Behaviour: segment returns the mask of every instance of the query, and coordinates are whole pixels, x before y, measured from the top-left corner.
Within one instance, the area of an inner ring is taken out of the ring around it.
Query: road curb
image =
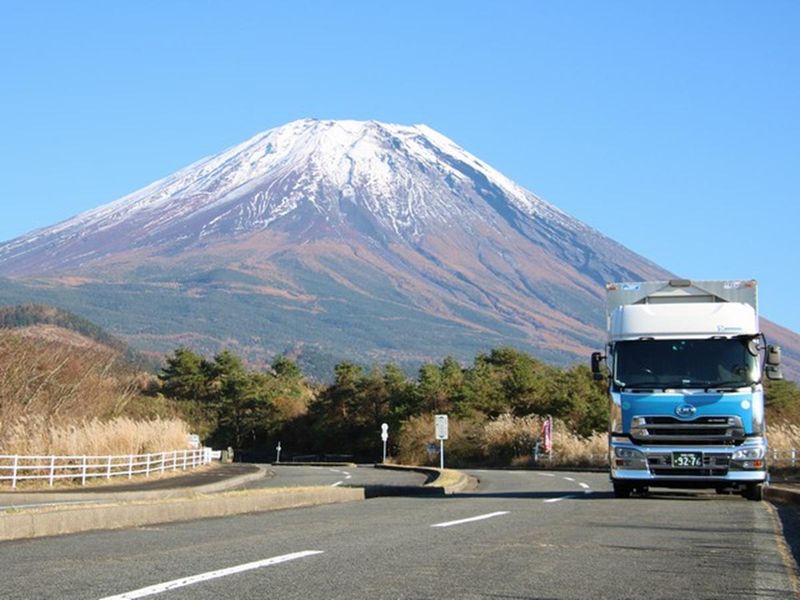
[[[428,479],[421,489],[427,489],[440,490],[445,495],[449,495],[463,491],[474,484],[474,480],[465,473],[452,469],[443,469],[432,467],[407,465],[385,464],[375,464],[374,467],[379,469],[413,471],[426,475]]]
[[[33,511],[0,514],[0,541],[77,533],[95,530],[119,529],[207,518],[356,501],[365,500],[364,489],[321,487],[276,490],[256,490],[244,492],[236,492],[215,496],[198,496],[114,505],[96,505],[79,507],[57,508],[45,512]]]
[[[773,485],[775,484],[764,487],[764,498],[769,501],[781,504],[791,504],[796,505],[800,504],[800,490],[780,485]]]

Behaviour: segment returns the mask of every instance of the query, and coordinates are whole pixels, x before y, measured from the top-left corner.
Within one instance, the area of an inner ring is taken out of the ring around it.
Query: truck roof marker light
[[[686,279],[673,279],[669,281],[670,287],[677,287],[675,288],[684,287],[691,287],[692,284],[690,280]]]

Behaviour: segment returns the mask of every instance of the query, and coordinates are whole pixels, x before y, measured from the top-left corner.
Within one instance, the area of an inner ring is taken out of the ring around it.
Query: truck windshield
[[[758,362],[753,338],[749,337],[734,338],[670,340],[642,340],[617,342],[613,350],[615,382],[619,387],[675,388],[712,388],[745,386],[758,382],[759,378]]]

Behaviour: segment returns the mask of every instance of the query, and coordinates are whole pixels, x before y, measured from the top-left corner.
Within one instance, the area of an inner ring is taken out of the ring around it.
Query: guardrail
[[[194,468],[210,463],[217,453],[206,447],[202,448],[133,455],[83,456],[44,456],[0,455],[0,482],[11,481],[11,489],[16,489],[18,482],[28,480],[48,480],[50,488],[58,480],[80,480],[82,486],[91,478],[126,477],[130,479],[135,475],[158,473]]]

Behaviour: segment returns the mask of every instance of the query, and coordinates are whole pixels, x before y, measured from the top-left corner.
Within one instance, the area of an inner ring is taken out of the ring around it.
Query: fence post
[[[146,460],[145,467],[145,473],[148,478],[150,474],[150,457],[151,455],[149,453],[145,455]]]
[[[166,452],[162,452],[161,455],[161,466],[160,470],[162,474],[165,472]]]
[[[17,475],[18,467],[18,456],[14,455],[13,459],[12,476],[12,489],[16,488]]]
[[[183,470],[186,470],[187,466],[187,455],[188,451],[184,449],[183,454]]]
[[[172,464],[173,470],[172,468],[173,471],[177,470],[177,459],[178,451],[176,450],[174,451],[173,452],[173,466]]]
[[[134,458],[132,454],[129,457],[128,475],[128,479],[132,479],[133,469],[133,460]]]
[[[87,466],[87,457],[84,455],[82,458],[82,465],[81,486],[85,486],[86,482]]]
[[[50,460],[50,468],[49,483],[49,487],[53,487],[54,483],[54,479],[55,467],[56,457],[51,455]]]
[[[113,457],[110,455],[106,458],[108,458],[107,463],[107,467],[106,478],[109,479],[111,478],[112,466],[112,461]]]

